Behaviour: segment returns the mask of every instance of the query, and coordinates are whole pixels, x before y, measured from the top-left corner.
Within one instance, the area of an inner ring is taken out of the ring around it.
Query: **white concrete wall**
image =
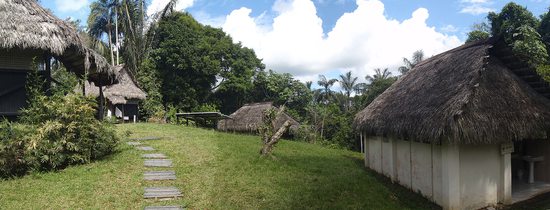
[[[404,186],[408,188],[411,188],[411,178],[412,180],[411,173],[411,155],[410,151],[411,143],[410,141],[405,141],[397,140],[395,144],[397,148],[396,151],[396,163],[395,161],[396,167],[396,176],[397,182]]]
[[[477,209],[498,203],[498,187],[501,177],[500,173],[501,169],[501,162],[500,145],[460,145],[460,184],[461,206],[465,209]]]
[[[419,192],[426,197],[430,199],[433,197],[432,192],[433,192],[432,187],[433,189],[432,182],[433,184],[432,175],[432,151],[431,144],[420,143],[416,142],[412,142],[411,147],[412,178],[412,188],[415,192]]]
[[[370,168],[388,177],[413,191],[418,192],[424,196],[447,209],[476,209],[499,203],[499,185],[502,190],[503,176],[502,161],[503,157],[500,153],[500,145],[436,145],[400,140],[365,137],[366,163]]]
[[[393,172],[394,166],[394,157],[393,153],[394,149],[392,140],[385,138],[387,139],[382,139],[382,171],[381,173],[386,176],[393,180],[394,178],[394,170]]]
[[[382,160],[381,152],[382,148],[382,142],[380,138],[373,138],[368,141],[368,156],[369,164],[370,168],[378,172],[378,173],[382,173],[381,165],[383,164],[381,162]]]

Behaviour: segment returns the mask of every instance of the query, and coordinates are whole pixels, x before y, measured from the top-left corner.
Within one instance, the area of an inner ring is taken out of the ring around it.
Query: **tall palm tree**
[[[357,87],[357,83],[358,77],[353,77],[351,71],[348,72],[342,75],[340,75],[340,83],[345,92],[346,100],[344,106],[348,111],[352,104],[351,98],[351,94]]]
[[[348,72],[342,75],[340,75],[340,81],[339,81],[346,94],[347,97],[350,98],[351,94],[354,90],[356,87],[358,77],[353,77],[351,71]]]
[[[110,51],[111,64],[115,65],[115,61],[113,47],[113,33],[115,16],[115,12],[116,12],[114,8],[116,4],[116,0],[100,0],[93,2],[90,6],[91,11],[87,21],[88,27],[88,34],[92,37],[98,40],[102,40],[106,35],[107,40]]]
[[[419,50],[414,52],[411,60],[404,58],[403,59],[404,66],[399,67],[399,72],[403,75],[407,73],[411,70],[419,63],[424,60],[424,54],[422,50]]]
[[[318,90],[323,94],[320,96],[324,96],[325,97],[321,100],[324,100],[325,103],[328,103],[330,97],[332,93],[332,91],[330,88],[339,80],[335,79],[332,79],[328,80],[324,75],[319,75],[319,81],[317,82],[319,86],[323,87],[322,88]]]
[[[385,68],[384,70],[379,69],[381,68],[376,68],[375,70],[374,68],[375,74],[372,76],[369,75],[364,78],[370,83],[373,83],[374,81],[386,79],[390,78],[392,74],[388,69],[389,68]]]

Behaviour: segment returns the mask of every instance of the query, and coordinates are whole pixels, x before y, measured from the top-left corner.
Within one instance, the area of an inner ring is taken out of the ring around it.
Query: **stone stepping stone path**
[[[144,165],[147,167],[172,167],[172,160],[166,159],[149,159],[144,161]]]
[[[167,157],[166,155],[159,153],[155,153],[157,154],[146,154],[142,155],[143,158],[150,159],[166,159]]]
[[[175,180],[176,178],[175,172],[173,171],[147,171],[149,172],[144,172],[144,180],[149,181],[154,181],[171,180]]]
[[[133,146],[138,146],[142,144],[143,143],[137,142],[127,142],[128,145]]]
[[[152,147],[148,146],[140,146],[142,147],[137,147],[137,149],[144,151],[152,151],[156,150]]]
[[[149,206],[151,207],[146,207],[145,210],[182,210],[184,209],[179,206]]]
[[[173,187],[146,187],[145,189],[144,198],[147,199],[170,199],[175,198],[182,197],[182,193],[177,188]]]
[[[143,137],[141,138],[132,138],[129,140],[136,141],[144,141],[155,140],[159,140],[163,138],[159,137]]]
[[[182,197],[182,193],[178,188],[171,186],[167,187],[146,187],[144,194],[144,199],[148,199],[169,200],[178,198]],[[167,155],[160,153],[151,153],[147,154],[142,154],[142,158],[144,158],[144,167],[163,167],[167,168],[172,167],[172,160],[168,159]],[[143,176],[145,181],[160,181],[175,180],[177,179],[175,171],[146,171]],[[152,147],[143,145],[141,147],[143,141],[156,140],[160,140],[160,137],[145,137],[143,138],[135,138],[131,139],[130,138],[131,142],[127,142],[128,145],[136,146],[137,150],[148,151],[152,151],[156,150]],[[145,208],[147,210],[179,210],[184,209],[180,206],[150,206]]]

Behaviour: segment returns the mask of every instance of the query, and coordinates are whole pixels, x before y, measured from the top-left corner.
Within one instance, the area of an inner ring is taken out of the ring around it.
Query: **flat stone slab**
[[[142,157],[148,159],[163,159],[167,158],[167,156],[163,154],[159,153],[154,153],[156,154],[143,154]]]
[[[145,189],[144,198],[147,199],[166,199],[182,197],[182,194],[180,190],[175,187],[146,187]]]
[[[141,138],[132,138],[129,140],[136,141],[144,141],[155,140],[159,140],[163,138],[161,137],[143,137]]]
[[[172,167],[172,160],[166,159],[149,159],[151,160],[146,160],[144,161],[144,165],[147,167]]]
[[[141,145],[143,143],[137,142],[127,142],[128,145],[135,146]]]
[[[175,180],[176,178],[175,171],[147,171],[149,172],[144,172],[144,180],[151,181],[170,180]]]
[[[146,207],[145,210],[182,210],[184,209],[180,207],[182,206],[148,206],[150,207]]]
[[[156,150],[152,147],[148,146],[140,146],[142,147],[137,147],[137,149],[144,151],[152,151]]]

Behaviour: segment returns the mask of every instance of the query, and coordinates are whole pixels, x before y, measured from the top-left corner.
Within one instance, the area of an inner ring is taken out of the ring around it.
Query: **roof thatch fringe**
[[[104,93],[105,91],[105,97],[114,104],[126,104],[128,100],[142,100],[146,99],[146,93],[138,87],[130,75],[127,69],[123,65],[119,65],[115,67],[115,68],[119,75],[119,83],[112,85],[106,87]]]
[[[88,72],[91,80],[95,82],[100,82],[107,85],[114,83],[117,75],[111,68],[108,62],[100,55],[85,46],[84,42],[77,31],[71,24],[59,19],[43,8],[36,1],[28,0],[0,0],[0,48],[7,49],[29,49],[40,50],[49,53],[61,61],[69,70],[81,75],[83,75]]]
[[[217,125],[217,129],[223,131],[233,131],[240,132],[257,133],[259,128],[262,124],[262,120],[265,111],[271,108],[278,110],[278,108],[272,105],[272,102],[265,102],[259,103],[246,104],[242,107],[229,116],[231,119],[220,120]],[[300,124],[295,120],[285,113],[281,116],[277,117],[275,124],[277,128],[283,125],[286,120],[290,120],[291,124],[290,130],[296,130]]]
[[[132,78],[124,66],[125,65],[119,65],[115,67],[115,69],[119,76],[118,79],[119,83],[103,87],[104,96],[107,100],[113,104],[126,104],[128,100],[142,100],[146,99],[146,93],[137,86]],[[85,86],[85,90],[86,96],[99,97],[99,87],[95,83],[91,82],[86,82]],[[82,93],[82,87],[76,87],[74,92]]]
[[[389,136],[423,142],[440,143],[445,140],[451,143],[476,144],[498,143],[528,139],[548,138],[550,130],[550,100],[537,93],[503,64],[500,60],[491,54],[490,50],[493,46],[492,40],[464,45],[433,57],[421,63],[406,75],[401,78],[367,107],[355,116],[354,128],[366,132],[370,135]]]

